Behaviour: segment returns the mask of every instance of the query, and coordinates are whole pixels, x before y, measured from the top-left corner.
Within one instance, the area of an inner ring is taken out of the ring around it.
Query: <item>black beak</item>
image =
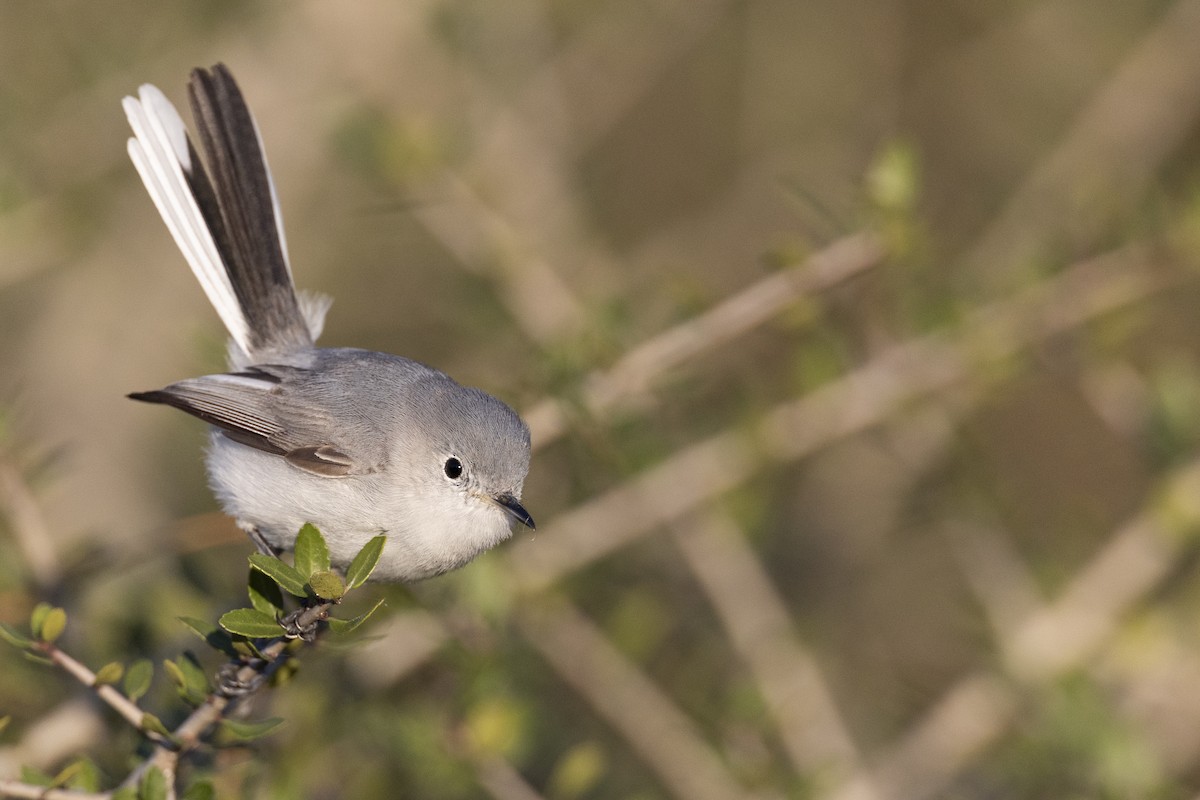
[[[494,496],[492,499],[517,521],[523,524],[532,530],[536,530],[535,522],[532,517],[514,496],[507,494]]]

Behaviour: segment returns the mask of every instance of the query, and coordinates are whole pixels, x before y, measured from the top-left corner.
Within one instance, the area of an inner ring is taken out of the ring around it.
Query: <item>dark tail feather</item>
[[[249,327],[249,343],[254,353],[284,352],[312,345],[312,338],[298,303],[287,259],[270,174],[251,113],[229,70],[219,63],[210,70],[194,69],[188,86],[191,105],[211,177],[202,169],[194,169],[186,178],[220,253]]]

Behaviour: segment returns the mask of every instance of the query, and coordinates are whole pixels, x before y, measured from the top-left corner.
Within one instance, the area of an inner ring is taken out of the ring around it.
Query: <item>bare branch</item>
[[[723,800],[755,797],[729,775],[717,754],[705,743],[693,724],[648,678],[615,649],[593,623],[565,602],[551,604],[547,599],[518,613],[517,622],[523,635],[557,672],[631,743],[646,762],[676,796],[690,800]]]
[[[860,756],[823,677],[818,663],[802,646],[793,632],[787,609],[735,523],[727,515],[714,510],[685,519],[672,526],[673,538],[713,604],[735,649],[749,666],[765,702],[780,731],[787,754],[799,774],[819,773],[844,778],[858,769]]]
[[[8,780],[0,780],[0,796],[30,800],[109,800],[111,793],[98,793],[59,788],[50,788]]]
[[[8,460],[4,459],[0,461],[0,502],[7,512],[14,538],[21,552],[35,585],[43,590],[57,584],[61,577],[61,568],[54,546],[54,541],[39,507],[22,475]]]
[[[99,698],[112,708],[132,726],[154,741],[161,741],[161,735],[144,729],[143,725],[145,713],[137,704],[111,685],[96,683],[96,673],[51,643],[36,643],[35,647],[50,660],[85,686],[93,690]]]

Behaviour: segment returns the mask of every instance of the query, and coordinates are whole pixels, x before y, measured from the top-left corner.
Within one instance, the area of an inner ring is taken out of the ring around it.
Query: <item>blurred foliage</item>
[[[215,512],[200,466],[204,435],[193,420],[124,402],[126,393],[218,367],[223,356],[213,318],[125,160],[119,98],[146,80],[182,101],[187,69],[223,59],[238,75],[257,114],[281,193],[290,251],[300,285],[337,298],[322,342],[402,352],[531,410],[547,396],[559,402],[564,431],[536,451],[525,503],[540,522],[537,530],[459,571],[413,587],[365,587],[340,612],[349,620],[386,601],[382,617],[347,643],[322,642],[293,678],[247,710],[249,720],[283,719],[260,740],[231,744],[188,767],[219,798],[521,797],[512,778],[548,800],[692,797],[680,784],[712,774],[758,797],[837,798],[867,769],[883,798],[1193,797],[1200,790],[1200,63],[1189,54],[1199,32],[1185,2],[196,3],[117,9],[71,0],[0,5],[0,621],[42,633],[138,697],[170,729],[221,662],[177,618],[214,621],[246,604],[271,616],[270,584],[244,595],[248,544]],[[82,692],[56,672],[0,647],[0,777],[107,787],[126,771],[140,738],[104,707],[78,711],[104,730],[79,754],[30,749],[42,723]],[[846,260],[828,248],[864,230],[884,255],[845,277],[800,293],[744,330],[708,340],[692,323],[726,307],[730,320],[770,300],[747,294],[775,277],[811,281],[809,259]],[[567,603],[612,650],[582,652],[573,668],[545,656],[553,632],[529,614]],[[647,685],[687,722],[639,739],[636,725],[658,722],[629,701],[630,684]],[[602,378],[648,341],[659,345],[611,405],[597,404]],[[687,458],[704,442],[737,442],[721,452],[730,484],[687,496],[709,474]],[[298,591],[335,595],[316,551],[304,554]],[[50,540],[54,568],[38,572],[29,539]],[[586,555],[531,590],[529,571]],[[653,359],[700,342],[684,360],[657,371]],[[249,608],[225,620],[234,627],[263,623]],[[728,522],[726,539],[705,534],[705,520]]]

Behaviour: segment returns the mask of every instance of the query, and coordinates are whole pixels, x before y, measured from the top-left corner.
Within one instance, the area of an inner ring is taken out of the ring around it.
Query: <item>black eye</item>
[[[444,464],[444,471],[447,477],[451,479],[458,479],[462,474],[463,470],[463,466],[460,460],[454,457],[449,457]]]

